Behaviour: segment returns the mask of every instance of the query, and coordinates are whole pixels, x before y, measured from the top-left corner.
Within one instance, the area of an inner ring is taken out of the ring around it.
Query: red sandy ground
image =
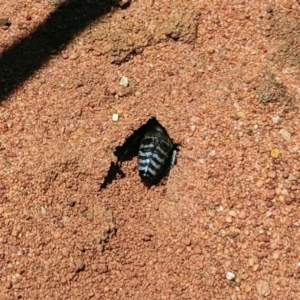
[[[297,0],[275,1],[201,1],[133,0],[128,8],[115,8],[89,25],[51,55],[47,61],[3,100],[0,107],[0,299],[226,299],[300,299],[300,212],[299,207],[300,159],[299,107],[300,59],[300,6]],[[138,175],[136,158],[123,164],[124,179],[119,176],[99,192],[99,186],[103,182],[112,161],[117,161],[113,151],[153,115],[165,127],[173,140],[180,145],[176,164],[168,177],[159,185],[148,188],[142,184]],[[62,1],[2,1],[0,5],[0,18],[8,17],[11,24],[0,27],[0,50],[3,54],[15,42],[35,31],[52,12],[58,9]],[[129,87],[123,87],[119,83],[122,76],[129,78]],[[119,114],[119,121],[112,122],[113,113]],[[93,1],[86,1],[86,5],[94,6]],[[0,70],[11,76],[10,70]]]

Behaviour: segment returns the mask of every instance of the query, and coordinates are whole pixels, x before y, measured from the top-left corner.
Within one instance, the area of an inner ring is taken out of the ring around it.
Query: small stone
[[[245,119],[246,115],[244,111],[238,111],[236,114],[239,120],[240,119]]]
[[[237,213],[235,211],[231,210],[231,212],[230,210],[228,214],[230,215],[228,216],[235,217],[237,216]]]
[[[250,293],[251,291],[252,290],[250,285],[246,284],[244,287],[244,291],[247,293]]]
[[[71,60],[75,60],[81,55],[79,53],[75,52],[74,52],[70,54],[69,57]]]
[[[13,228],[11,235],[14,237],[18,237],[21,231],[21,227],[20,226],[16,226],[18,227]]]
[[[71,281],[74,277],[75,276],[74,273],[69,273],[66,275],[66,279],[67,281]]]
[[[281,257],[280,253],[281,252],[277,250],[273,252],[272,257],[274,260],[277,260]]]
[[[5,17],[0,17],[0,26],[5,26],[10,25],[10,23],[9,18]]]
[[[271,216],[272,216],[272,211],[270,211],[268,210],[265,215],[266,215],[267,218]]]
[[[268,282],[263,280],[261,280],[256,283],[256,285],[257,291],[260,296],[266,297],[270,295],[271,293],[270,287]]]
[[[281,119],[280,118],[277,114],[276,116],[274,116],[273,115],[272,120],[274,124],[279,124]]]
[[[232,272],[227,272],[226,275],[226,279],[230,281],[233,281],[235,278],[235,274]]]
[[[68,203],[68,204],[70,207],[74,207],[76,205],[76,201],[72,200],[71,199]]]
[[[269,5],[266,5],[265,7],[265,11],[268,13],[272,13],[273,12],[273,8]]]
[[[27,21],[31,21],[32,20],[32,16],[27,12],[25,13],[25,17]]]
[[[274,189],[266,189],[265,191],[265,195],[266,199],[272,200],[276,195],[276,190]]]
[[[258,260],[253,257],[251,257],[250,259],[249,257],[248,264],[249,267],[253,267],[257,261]]]
[[[270,201],[266,201],[266,206],[269,208],[273,206],[273,203]]]
[[[68,53],[65,51],[64,50],[61,54],[61,57],[64,59],[68,59],[69,57]]]
[[[58,224],[59,229],[60,228],[64,228],[64,225],[62,221],[59,221]]]
[[[275,242],[271,242],[270,245],[270,249],[275,250],[278,248],[278,244]]]
[[[207,51],[209,54],[213,54],[215,51],[214,47],[208,47]]]
[[[91,140],[90,140],[92,144],[94,144],[98,141],[97,140],[96,138],[91,138]]]
[[[257,188],[261,188],[264,184],[264,181],[262,180],[258,180],[256,184]]]
[[[86,219],[92,222],[94,218],[94,216],[93,212],[87,212],[85,215]]]
[[[289,174],[288,179],[289,181],[293,181],[297,180],[297,177],[295,175],[291,174]]]
[[[231,223],[232,221],[232,217],[231,216],[227,216],[226,215],[225,220],[227,223]]]
[[[281,154],[280,150],[276,148],[275,148],[271,150],[271,157],[274,158],[279,158]]]
[[[129,80],[126,76],[122,76],[120,81],[120,85],[126,87],[130,86],[129,85]]]
[[[69,249],[67,247],[63,247],[61,251],[61,252],[64,257],[68,257],[69,255]]]
[[[190,246],[191,244],[191,239],[187,237],[183,239],[183,243],[187,246]]]
[[[82,214],[86,212],[87,210],[88,212],[88,207],[86,205],[82,205],[80,208],[80,211]]]
[[[215,156],[216,155],[216,151],[215,150],[211,150],[209,153],[210,156]]]
[[[97,267],[97,271],[101,274],[106,273],[108,272],[108,268],[106,264],[99,264]]]
[[[286,195],[285,194],[284,199],[285,204],[289,205],[293,203],[293,201],[294,201],[292,197],[288,195]]]
[[[112,121],[117,122],[119,117],[117,113],[116,113],[112,115]]]
[[[5,284],[5,288],[8,289],[10,289],[12,286],[12,282],[11,281],[7,281]]]
[[[193,133],[196,129],[196,125],[191,125],[190,128]]]
[[[214,287],[214,280],[210,278],[206,280],[204,284],[209,287],[211,288]]]
[[[61,236],[61,231],[56,231],[53,236],[54,236],[55,239],[59,239]]]
[[[103,290],[103,291],[107,293],[109,290],[110,289],[109,286],[105,286]]]
[[[268,177],[272,179],[274,179],[276,176],[276,172],[274,171],[269,171],[267,174]]]
[[[291,133],[289,132],[285,129],[281,129],[279,132],[283,138],[287,141],[289,141],[291,138]]]
[[[74,261],[76,272],[80,272],[80,271],[84,270],[85,266],[85,265],[84,261],[80,258],[76,258],[75,260],[74,258]]]
[[[247,84],[251,83],[253,81],[254,77],[253,76],[249,74],[250,75],[245,75],[243,78],[244,82]]]
[[[130,4],[131,0],[119,0],[118,3],[118,4],[121,8],[125,8],[126,6]]]
[[[240,212],[238,216],[239,218],[243,220],[247,218],[247,214],[245,210],[244,210],[240,211]]]
[[[84,245],[81,243],[80,242],[76,242],[75,244],[76,248],[77,248],[81,251],[84,251]]]
[[[128,96],[132,94],[132,90],[130,89],[125,88],[127,87],[123,87],[119,90],[118,95],[119,97],[123,97]]]

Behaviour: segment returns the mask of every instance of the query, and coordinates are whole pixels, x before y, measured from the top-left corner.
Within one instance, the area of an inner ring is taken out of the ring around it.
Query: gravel
[[[265,299],[299,299],[299,195],[300,171],[299,148],[299,41],[295,38],[299,33],[299,4],[295,1],[233,1],[135,1],[106,10],[104,15],[94,18],[104,1],[19,1],[0,2],[1,19],[10,24],[0,25],[0,98],[0,257],[1,299]],[[156,117],[178,147],[177,163],[160,183],[149,188],[140,181],[136,157],[131,157],[118,168],[115,149],[152,117]],[[105,188],[99,189],[105,178],[111,178]]]
[[[227,272],[226,275],[226,279],[230,281],[234,280],[236,276],[235,275],[233,272]]]

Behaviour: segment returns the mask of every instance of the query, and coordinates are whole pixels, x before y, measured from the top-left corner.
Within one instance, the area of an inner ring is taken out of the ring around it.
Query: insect
[[[164,128],[157,122],[154,123],[144,135],[141,141],[138,154],[138,164],[139,174],[143,182],[149,184],[157,183],[166,172],[166,168],[174,166],[176,155],[176,150],[174,145],[168,134]]]
[[[136,156],[138,156],[138,168],[141,179],[147,186],[156,185],[165,176],[171,167],[175,164],[177,149],[177,145],[173,143],[167,132],[159,122],[155,118],[151,118],[147,123],[143,125],[130,136],[126,140],[122,146],[118,146],[115,150],[114,153],[117,158],[117,162],[112,162],[104,181],[100,186],[100,190],[104,188],[114,180],[119,177],[123,178],[125,175],[122,170],[122,162],[131,160]]]

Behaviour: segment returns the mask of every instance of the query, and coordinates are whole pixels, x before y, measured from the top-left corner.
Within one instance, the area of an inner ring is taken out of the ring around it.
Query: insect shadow
[[[167,136],[167,132],[161,124],[157,120],[154,116],[138,129],[133,132],[131,136],[129,136],[121,146],[116,147],[114,154],[117,158],[117,162],[112,162],[104,181],[100,186],[100,190],[101,190],[118,178],[124,178],[125,176],[124,172],[121,170],[122,162],[131,160],[135,157],[138,156],[141,143],[146,134],[150,132],[155,128],[161,128]],[[159,183],[161,179],[167,175],[171,166],[175,163],[175,155],[171,156],[173,155],[168,155],[165,164],[162,169],[157,175],[154,179],[149,182],[143,182],[148,187]],[[172,149],[174,154],[178,151],[178,144],[174,144]]]

